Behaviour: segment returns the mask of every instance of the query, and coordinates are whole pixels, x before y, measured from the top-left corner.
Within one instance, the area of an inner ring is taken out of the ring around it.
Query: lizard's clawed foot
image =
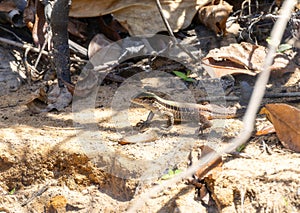
[[[142,120],[140,120],[136,125],[136,127],[138,127],[140,131],[143,131],[150,127],[150,123],[146,121]]]
[[[199,135],[203,135],[203,131],[208,128],[212,126],[213,125],[209,122],[205,123],[199,123],[199,128],[198,133]]]
[[[166,131],[170,131],[172,129],[172,125],[167,125],[165,124],[161,126],[162,129]]]

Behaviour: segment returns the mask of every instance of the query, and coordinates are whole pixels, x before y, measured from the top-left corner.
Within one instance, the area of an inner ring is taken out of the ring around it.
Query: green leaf
[[[292,49],[292,45],[288,44],[280,44],[278,47],[277,52],[283,53],[283,52],[287,50]],[[268,37],[266,40],[269,45],[271,41],[271,37]]]
[[[237,150],[235,151],[240,152],[244,149],[245,149],[246,145],[247,144],[243,144],[235,149]]]
[[[183,80],[190,82],[194,82],[195,80],[196,79],[190,78],[189,77]]]
[[[280,45],[279,46],[277,52],[280,52],[281,53],[287,50],[292,49],[292,45],[288,44],[282,44]]]
[[[14,187],[9,193],[9,195],[13,195],[15,193],[16,189],[16,187]]]
[[[184,81],[187,77],[187,75],[185,73],[177,71],[173,71],[174,74],[179,77],[183,79]]]
[[[195,80],[195,79],[188,77],[188,76],[190,72],[191,71],[187,71],[187,74],[186,74],[182,72],[177,71],[173,71],[174,74],[182,79],[182,80],[190,82],[194,82]]]

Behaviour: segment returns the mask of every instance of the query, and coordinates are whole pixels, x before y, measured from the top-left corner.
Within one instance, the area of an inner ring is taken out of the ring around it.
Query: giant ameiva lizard
[[[201,105],[203,104],[185,103],[167,100],[160,97],[153,93],[147,92],[143,92],[132,98],[131,102],[144,107],[150,111],[146,121],[142,121],[137,124],[137,126],[144,127],[149,125],[151,121],[155,114],[169,118],[168,119],[168,125],[164,128],[170,131],[175,121],[195,121],[199,122],[200,129],[203,130],[212,126],[210,119],[221,119],[239,117],[243,113],[234,108],[228,108],[217,105],[211,104]]]

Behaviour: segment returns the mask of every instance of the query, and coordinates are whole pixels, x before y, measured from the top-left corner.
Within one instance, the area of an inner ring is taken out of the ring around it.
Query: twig
[[[87,58],[88,56],[87,49],[69,39],[68,41],[69,43],[70,49],[78,54],[80,54],[85,57]]]
[[[3,109],[14,107],[18,106],[18,104],[11,104],[13,105],[2,106],[1,105],[0,110]]]
[[[12,31],[1,26],[0,25],[0,29],[1,29],[7,32],[12,34],[15,38],[21,42],[23,42],[23,40]]]
[[[172,39],[175,45],[176,45],[186,53],[188,54],[190,58],[191,58],[195,61],[198,61],[198,59],[189,51],[183,46],[179,43],[174,34],[165,16],[164,16],[162,7],[160,3],[160,0],[156,0],[156,4],[162,19],[163,19],[163,21],[166,27],[168,32]]]
[[[36,60],[34,67],[36,69],[41,57],[42,53],[42,50],[43,52],[46,46],[50,41],[51,37],[51,30],[48,30],[46,34],[44,44],[43,44],[41,49]]]
[[[254,24],[255,24],[262,20],[262,18],[263,14],[262,14],[260,15],[259,16],[259,17],[252,19],[251,23],[248,27],[248,37],[252,40],[250,41],[255,41],[251,38],[251,34]]]
[[[172,38],[174,43],[177,44],[178,42],[168,22],[165,16],[164,16],[162,7],[159,0],[156,0],[156,4],[157,6],[162,19],[163,19],[164,24],[167,29],[167,30],[169,34]]]
[[[223,153],[229,153],[233,151],[238,147],[245,143],[250,137],[253,129],[256,116],[258,110],[266,88],[270,73],[270,67],[273,61],[274,56],[277,48],[279,44],[288,21],[292,11],[296,3],[296,0],[286,0],[283,5],[281,13],[283,15],[277,20],[271,33],[271,41],[269,45],[269,51],[267,55],[264,63],[263,70],[260,74],[259,78],[256,82],[254,90],[248,107],[245,116],[243,120],[244,124],[244,127],[240,134],[235,139],[231,141],[230,145],[221,150],[221,152],[211,152],[206,155],[196,163],[191,166],[188,170],[178,175],[173,178],[162,183],[154,187],[146,192],[142,194],[138,197],[132,202],[133,205],[129,208],[128,212],[135,212],[139,209],[153,196],[161,191],[166,187],[176,185],[176,183],[181,181],[182,179],[192,175],[206,164],[209,162],[214,161]]]
[[[28,49],[33,52],[38,53],[40,52],[40,49],[32,46],[31,44],[25,43],[24,44],[19,42],[14,41],[1,37],[0,38],[0,43],[8,44],[14,46],[24,49],[25,49],[29,48]],[[74,58],[75,57],[70,57],[71,62],[72,61],[79,62],[87,62],[86,60]],[[41,53],[47,56],[51,55],[50,54],[50,53],[44,50],[42,51],[41,52]]]
[[[253,159],[253,157],[245,153],[237,152],[238,151],[234,151],[228,154],[234,157],[236,157],[248,159]]]
[[[245,190],[243,186],[242,189],[240,191],[240,196],[241,202],[240,200],[241,204],[241,212],[244,213],[245,212],[244,209],[245,193]]]
[[[269,146],[264,142],[266,141],[262,140],[262,146],[263,152],[265,152],[270,155],[272,155],[272,151],[271,153]]]
[[[216,101],[220,100],[220,98],[224,98],[226,102],[227,101],[239,101],[240,99],[240,97],[229,95],[231,96],[218,96],[202,97],[196,100],[199,102],[203,102]],[[294,98],[299,97],[300,99],[300,92],[292,92],[290,93],[266,93],[263,98]]]
[[[264,98],[276,98],[291,97],[300,97],[300,92],[293,92],[289,93],[268,93],[264,95]]]
[[[243,0],[241,7],[241,11],[240,16],[242,16],[243,11],[245,8],[245,4],[248,3],[248,12],[249,14],[247,15],[251,15],[251,0],[245,0],[244,2]]]
[[[27,74],[27,82],[30,86],[31,84],[31,72],[27,59],[28,54],[30,49],[28,48],[26,48],[25,51],[23,59],[24,66]]]
[[[25,44],[17,42],[1,37],[0,38],[0,42],[11,45],[25,49],[27,49],[27,48],[32,51],[38,53],[40,52],[40,49],[38,48],[36,48],[29,44],[25,43]],[[46,51],[42,51],[42,54],[47,55],[48,55],[50,54]]]
[[[42,187],[42,188],[37,191],[33,193],[31,197],[21,204],[21,206],[25,206],[26,205],[36,198],[36,197],[41,195],[49,188],[49,184],[46,185]]]

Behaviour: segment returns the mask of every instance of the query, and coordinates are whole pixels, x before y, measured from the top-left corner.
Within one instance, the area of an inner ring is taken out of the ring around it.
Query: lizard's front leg
[[[203,130],[204,130],[212,126],[212,124],[208,119],[206,116],[200,114],[199,117],[199,122],[200,120],[199,124],[200,128],[199,126],[199,132],[198,130],[199,134],[203,135],[201,134],[203,134]]]
[[[151,110],[147,117],[146,121],[140,120],[141,121],[137,123],[136,126],[137,128],[138,126],[140,130],[143,130],[149,127],[150,125],[150,123],[154,116],[154,114]]]
[[[167,117],[168,119],[167,125],[163,125],[162,128],[163,129],[168,131],[171,130],[174,124],[174,117],[173,113],[169,112],[163,112],[163,116]]]

